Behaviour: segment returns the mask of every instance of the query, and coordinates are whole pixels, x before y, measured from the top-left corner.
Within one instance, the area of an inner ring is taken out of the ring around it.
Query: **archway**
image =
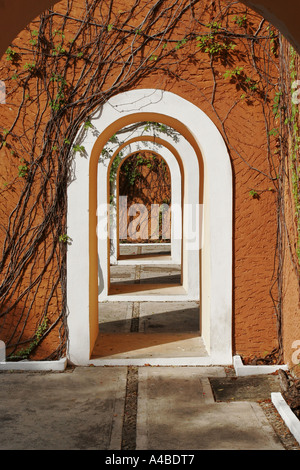
[[[192,253],[187,254],[187,248],[192,249],[193,236],[199,246],[200,242],[193,233],[196,227],[192,227],[190,207],[200,206],[200,194],[193,189],[199,186],[199,182],[197,157],[191,145],[182,137],[177,136],[178,141],[174,142],[173,137],[167,136],[144,135],[137,137],[130,133],[123,138],[124,143],[116,146],[115,152],[105,151],[106,159],[101,158],[98,167],[98,198],[100,210],[98,214],[98,231],[101,235],[98,239],[99,256],[102,260],[101,279],[102,279],[99,300],[108,299],[109,262],[106,267],[106,252],[112,241],[105,238],[106,228],[109,224],[106,207],[110,197],[109,189],[110,168],[118,155],[134,151],[141,143],[155,151],[159,150],[166,159],[171,171],[171,176],[174,183],[172,191],[173,207],[172,227],[173,237],[171,255],[170,259],[163,259],[162,263],[182,265],[184,290],[181,290],[183,300],[187,295],[190,300],[199,298],[199,270]],[[191,155],[189,164],[184,171],[181,155]],[[186,236],[182,239],[183,224],[185,228]],[[173,294],[171,290],[168,297],[169,301]],[[181,246],[185,240],[186,250]],[[191,268],[188,272],[188,266],[192,266],[196,269]],[[143,264],[146,259],[142,258]],[[176,298],[180,300],[177,293]],[[160,298],[161,293],[156,297]]]
[[[201,330],[208,354],[202,357],[184,358],[176,363],[189,364],[227,364],[232,362],[231,339],[232,267],[232,190],[231,167],[229,156],[221,135],[210,119],[198,108],[191,103],[171,93],[158,90],[135,90],[115,96],[101,111],[101,119],[92,119],[93,125],[97,130],[99,137],[88,131],[84,143],[90,160],[76,158],[75,165],[76,180],[70,185],[68,197],[69,201],[68,222],[69,228],[74,235],[74,242],[69,250],[68,263],[69,332],[70,338],[70,360],[78,364],[97,363],[91,356],[98,332],[98,272],[97,247],[97,174],[95,169],[98,164],[99,156],[105,144],[116,131],[126,125],[144,120],[164,123],[173,127],[184,136],[196,155],[200,172],[205,175],[199,186],[199,201],[204,204],[203,247],[198,255],[201,268]],[[160,358],[156,363],[166,364],[170,360],[166,358]],[[181,112],[181,120],[177,119],[179,108]],[[83,255],[78,259],[78,249]]]
[[[179,241],[183,245],[181,250],[182,254],[183,288],[174,292],[174,289],[156,292],[155,289],[151,289],[151,296],[145,294],[143,300],[148,301],[155,298],[159,300],[162,294],[165,300],[187,300],[199,300],[199,249],[201,242],[200,232],[196,230],[195,225],[192,220],[194,208],[200,206],[199,211],[202,207],[203,199],[203,172],[199,166],[199,159],[195,150],[185,137],[176,130],[178,141],[174,142],[173,137],[166,135],[160,137],[148,135],[148,141],[161,145],[171,152],[175,158],[181,170],[181,184],[184,189],[182,196],[184,201],[183,226],[179,232],[179,236],[184,231],[186,237]],[[98,236],[99,257],[102,261],[100,268],[101,289],[100,295],[103,300],[109,295],[109,267],[107,251],[110,244],[109,235],[109,223],[107,207],[109,199],[109,179],[110,169],[115,157],[122,150],[126,149],[126,145],[136,144],[138,140],[130,134],[123,136],[124,144],[117,147],[113,153],[112,147],[105,147],[105,152],[101,151],[102,156],[99,160],[98,169]],[[152,117],[149,113],[147,122],[151,122]],[[140,293],[136,298],[131,300],[141,300]],[[136,121],[133,126],[138,126],[140,121]],[[114,300],[123,300],[122,295]],[[172,129],[172,125],[168,124],[167,128]],[[182,159],[186,159],[185,166]],[[198,220],[202,217],[199,213]],[[146,139],[143,134],[142,139]],[[199,191],[194,189],[199,187]]]
[[[130,135],[130,138],[125,140],[125,143],[121,144],[113,154],[110,161],[107,176],[109,177],[111,167],[119,154],[126,155],[145,149],[158,153],[164,158],[168,165],[171,173],[171,180],[173,183],[171,186],[171,198],[173,202],[173,208],[177,210],[175,216],[172,220],[172,226],[171,230],[174,235],[173,238],[171,250],[171,261],[176,264],[181,262],[182,244],[182,207],[184,203],[184,170],[180,154],[174,146],[174,142],[164,135],[164,138],[150,135],[136,136]],[[117,244],[117,235],[115,243]],[[117,252],[117,248],[113,249]]]
[[[146,142],[142,140],[132,142],[121,152],[122,156],[115,165],[115,159],[112,165],[114,165],[115,178],[118,184],[121,165],[123,165],[124,160],[137,153],[150,152],[154,155],[158,155],[158,158],[162,158],[167,166],[170,177],[170,201],[172,201],[172,212],[176,212],[175,217],[171,217],[171,241],[169,244],[169,254],[174,263],[181,261],[182,220],[181,208],[182,202],[182,181],[183,175],[181,175],[180,167],[175,157],[169,149],[160,145],[159,146],[150,140]],[[118,227],[119,213],[120,209],[118,203],[120,194],[119,185],[116,183],[112,191],[114,196],[110,195],[110,198],[115,200],[115,207],[110,208],[113,213],[113,219],[117,219],[113,223],[113,233],[110,234],[111,242],[111,263],[123,260],[119,250],[120,242],[120,238],[124,238],[123,242],[125,242],[125,236],[120,237],[120,227]],[[134,260],[138,261],[136,255]],[[130,257],[125,257],[129,261]],[[146,257],[143,261],[147,262]],[[148,222],[148,230],[149,228],[149,220]],[[110,180],[113,177],[109,176]]]
[[[174,215],[173,206],[179,205],[179,211],[181,216],[181,179],[178,165],[177,182],[174,179],[164,151],[156,152],[148,148],[141,147],[130,153],[121,157],[114,177],[110,176],[111,197],[110,201],[111,209],[109,221],[110,225],[111,257],[110,265],[118,265],[116,271],[120,265],[142,269],[148,269],[149,273],[140,273],[143,279],[139,278],[140,282],[150,283],[151,265],[158,264],[162,261],[171,261],[171,255],[175,251],[172,244],[178,236],[171,224],[174,226]],[[161,267],[158,279],[152,280],[163,283],[168,282],[167,264]],[[180,266],[178,266],[177,283],[181,282]],[[111,260],[116,252],[116,259]]]

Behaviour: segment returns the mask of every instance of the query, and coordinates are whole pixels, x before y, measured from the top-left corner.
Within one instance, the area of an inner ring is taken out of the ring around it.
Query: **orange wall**
[[[210,69],[210,62],[207,57],[196,63],[179,51],[178,56],[177,73],[185,80],[179,80],[161,72],[140,81],[137,87],[142,88],[152,88],[154,82],[192,102],[199,107],[215,122],[221,133],[225,133],[220,121],[226,117],[226,129],[228,137],[234,178],[234,236],[233,283],[234,287],[233,334],[234,353],[245,356],[260,355],[270,352],[277,344],[276,321],[272,302],[269,291],[272,281],[277,228],[276,221],[276,194],[269,190],[270,182],[262,175],[269,172],[269,163],[267,157],[265,122],[260,102],[254,100],[250,104],[240,99],[241,93],[229,80],[221,79],[226,69],[220,68],[219,85],[215,91],[215,108],[218,113],[219,119],[211,105],[211,95],[214,84],[214,78]],[[0,160],[0,175],[12,171],[10,164],[10,156]],[[13,206],[7,192],[3,197],[8,204],[7,209],[1,200],[2,222],[9,213],[8,206]],[[251,189],[258,189],[263,191],[259,199],[255,199],[250,196]],[[50,349],[58,343],[58,337],[54,334],[46,349]],[[8,108],[4,108],[2,116],[8,123],[12,117],[5,115]],[[37,310],[44,300],[41,294],[36,305]],[[247,163],[237,154],[246,155]],[[26,2],[27,14],[31,3]],[[236,100],[238,105],[231,107]],[[55,306],[53,306],[53,315],[55,315]],[[259,168],[260,172],[255,171],[254,168]],[[32,116],[35,108],[31,108]],[[261,21],[258,17],[257,24]],[[7,8],[8,2],[4,2]],[[237,149],[238,153],[232,149]]]
[[[22,0],[0,0],[0,29],[1,33],[0,40],[0,54],[3,53],[9,44],[14,38],[29,22],[48,8],[58,2],[58,0]],[[243,3],[254,9],[279,28],[289,41],[293,43],[300,53],[299,7],[299,0],[290,0],[287,2],[282,2],[282,0],[244,0]]]

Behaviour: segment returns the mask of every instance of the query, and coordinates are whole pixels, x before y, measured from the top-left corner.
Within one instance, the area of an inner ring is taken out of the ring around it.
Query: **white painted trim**
[[[160,148],[153,142],[149,141],[147,143],[147,147],[143,146],[143,141],[141,137],[141,141],[133,142],[126,147],[122,149],[123,153],[127,152],[127,155],[123,155],[122,160],[129,154],[146,151],[150,151],[155,152],[161,156],[167,164],[169,168],[171,179],[171,199],[172,203],[171,207],[181,207],[181,175],[179,165],[175,157],[170,150],[164,147]],[[170,264],[181,264],[181,254],[182,234],[181,225],[182,227],[181,213],[179,220],[173,216],[171,219],[171,257]],[[112,248],[111,261],[112,264],[119,264],[116,258],[117,246],[116,221],[117,214],[114,212],[111,227],[111,244]],[[145,264],[151,264],[155,261],[150,262],[144,261]],[[176,229],[175,226],[175,219],[176,221]],[[126,262],[121,263],[126,265]]]
[[[2,370],[6,371],[10,370],[15,371],[64,371],[67,366],[67,361],[66,357],[56,361],[29,361],[27,360],[15,362],[11,361],[12,362],[0,362],[0,371]]]
[[[180,239],[180,256],[182,249],[183,255],[182,259],[183,285],[186,293],[184,300],[199,300],[200,294],[200,274],[199,258],[198,254],[201,241],[201,237],[193,243],[193,236],[191,220],[190,221],[188,208],[199,206],[199,191],[194,189],[199,187],[199,166],[197,156],[192,146],[186,139],[181,136],[178,142],[174,142],[173,138],[165,134],[162,140],[170,144],[179,154],[183,163],[184,169],[184,188],[183,195],[184,199],[183,218],[183,243]],[[98,165],[98,207],[100,207],[98,222],[98,234],[102,233],[102,237],[98,236],[98,257],[102,260],[99,279],[101,279],[99,291],[99,301],[103,301],[110,300],[107,275],[108,271],[107,260],[107,235],[105,229],[108,225],[107,211],[108,173],[108,168],[110,160],[101,158]],[[174,179],[181,178],[180,170],[174,166],[177,162],[173,155],[168,149],[164,147],[162,157],[167,159],[171,173]],[[141,135],[136,131],[122,134],[123,143],[130,138],[141,137],[141,142],[146,133]],[[120,145],[109,144],[110,155],[118,151]],[[153,297],[143,296],[143,301],[158,300]],[[181,300],[176,296],[167,300]],[[132,298],[127,300],[136,301],[132,295]],[[117,301],[118,300],[115,296],[112,300]],[[153,137],[149,130],[148,135]],[[110,117],[112,116],[112,112],[110,108]],[[120,116],[116,114],[115,119]],[[135,145],[132,142],[129,146]],[[173,209],[176,207],[173,203]],[[181,211],[181,203],[179,208]],[[126,150],[127,146],[122,151]]]
[[[235,371],[237,376],[243,376],[262,375],[271,374],[281,369],[284,370],[288,370],[288,366],[286,365],[244,365],[240,356],[239,357],[238,355],[233,357],[233,363]]]
[[[208,116],[192,103],[172,93],[159,90],[133,90],[114,97],[105,104],[92,121],[95,129],[89,129],[81,143],[85,146],[87,158],[81,156],[77,153],[74,158],[74,181],[70,184],[68,192],[68,233],[74,242],[68,247],[67,280],[69,347],[69,357],[72,363],[80,365],[88,364],[90,360],[89,298],[89,158],[99,135],[120,118],[141,112],[158,114],[181,122],[197,143],[204,160],[204,236],[202,254],[202,322],[203,338],[209,354],[208,364],[228,365],[232,363],[232,206],[232,170],[228,151],[219,130]],[[191,166],[187,155],[188,167]],[[197,256],[193,259],[197,264]]]
[[[289,406],[284,399],[281,393],[275,392],[271,392],[271,399],[273,404],[277,410],[284,421],[286,425],[297,441],[300,445],[300,422],[296,415],[293,412]]]

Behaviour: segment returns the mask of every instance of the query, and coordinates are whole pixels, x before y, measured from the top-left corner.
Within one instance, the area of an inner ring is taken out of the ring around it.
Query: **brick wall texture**
[[[274,281],[274,273],[277,232],[277,217],[276,194],[269,178],[271,164],[270,157],[275,145],[266,130],[266,121],[272,121],[272,92],[266,104],[257,91],[242,88],[235,80],[224,76],[228,70],[243,67],[244,73],[262,88],[261,78],[253,68],[248,42],[236,41],[239,54],[235,55],[233,64],[229,65],[216,58],[212,63],[209,53],[201,52],[194,41],[190,41],[175,51],[172,60],[142,78],[135,84],[135,88],[153,88],[154,82],[156,87],[170,91],[192,102],[206,113],[219,129],[227,144],[232,164],[234,197],[233,220],[233,353],[240,354],[244,357],[263,356],[272,351],[277,345],[277,334],[276,317],[270,291]],[[17,203],[23,182],[17,175],[18,159],[14,158],[8,148],[2,148],[0,162],[0,214],[1,226],[5,227],[9,216]],[[299,305],[293,300],[294,290],[291,270],[287,268],[286,288],[288,292],[285,308],[291,311],[285,322],[285,331],[293,329],[295,315],[299,315]],[[8,104],[1,106],[1,129],[9,128],[17,113],[20,93],[9,94]],[[36,328],[34,311],[38,312],[43,305],[43,292],[50,288],[53,274],[49,268],[49,274],[33,304],[27,328],[29,337]],[[36,351],[35,357],[43,357],[55,350],[59,341],[59,324]],[[216,14],[207,6],[215,2],[200,1],[193,6],[194,16],[204,24],[208,24]],[[188,14],[174,34],[175,42],[193,28],[194,19]],[[14,323],[14,310],[1,329],[3,340],[11,334]],[[261,18],[249,9],[247,13],[253,33],[260,28]],[[81,0],[73,0],[70,16],[82,17],[83,12]],[[0,75],[12,76],[13,71],[4,56],[0,64]],[[61,302],[61,294],[58,288],[56,299],[49,308],[49,318],[54,320],[57,304]],[[34,101],[26,114],[27,127],[33,124],[35,115]],[[276,55],[272,54],[270,68],[271,81],[276,82]],[[245,6],[236,4],[230,18],[232,23],[234,14],[242,16],[245,12]],[[121,1],[113,3],[116,10],[130,7],[131,1],[125,3]],[[16,39],[16,43],[28,40],[28,32],[24,31]],[[54,7],[57,11],[63,13],[66,9],[66,0]],[[7,79],[8,93],[14,89],[16,83]],[[0,250],[4,239],[5,229],[0,231]],[[227,1],[221,1],[224,10],[231,4]],[[28,266],[24,281],[31,272]],[[5,185],[14,179],[13,185]],[[276,291],[273,287],[273,294],[276,298]],[[177,117],[180,121],[180,109]],[[36,216],[40,217],[41,213],[37,212]],[[67,33],[72,36],[72,30]],[[257,193],[259,197],[252,197]]]

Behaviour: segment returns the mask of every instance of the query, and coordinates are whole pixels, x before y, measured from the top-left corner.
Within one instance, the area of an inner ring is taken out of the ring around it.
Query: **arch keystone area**
[[[173,127],[188,141],[197,156],[200,174],[202,175],[199,193],[203,206],[202,248],[199,254],[201,274],[201,333],[209,356],[193,358],[194,365],[232,364],[232,172],[230,158],[225,144],[220,132],[208,116],[192,103],[172,93],[160,90],[141,89],[119,94],[108,101],[95,115],[91,120],[94,128],[88,130],[80,142],[86,149],[87,159],[77,154],[74,157],[74,180],[68,188],[68,233],[72,234],[73,244],[69,247],[67,264],[68,276],[67,299],[68,297],[69,359],[76,365],[98,364],[90,358],[98,335],[98,283],[102,260],[98,264],[97,219],[97,189],[97,168],[100,155],[108,139],[126,125],[145,120],[159,122]],[[184,168],[188,168],[190,155],[181,155]],[[163,359],[157,363],[165,364]],[[183,363],[188,364],[188,357]]]

